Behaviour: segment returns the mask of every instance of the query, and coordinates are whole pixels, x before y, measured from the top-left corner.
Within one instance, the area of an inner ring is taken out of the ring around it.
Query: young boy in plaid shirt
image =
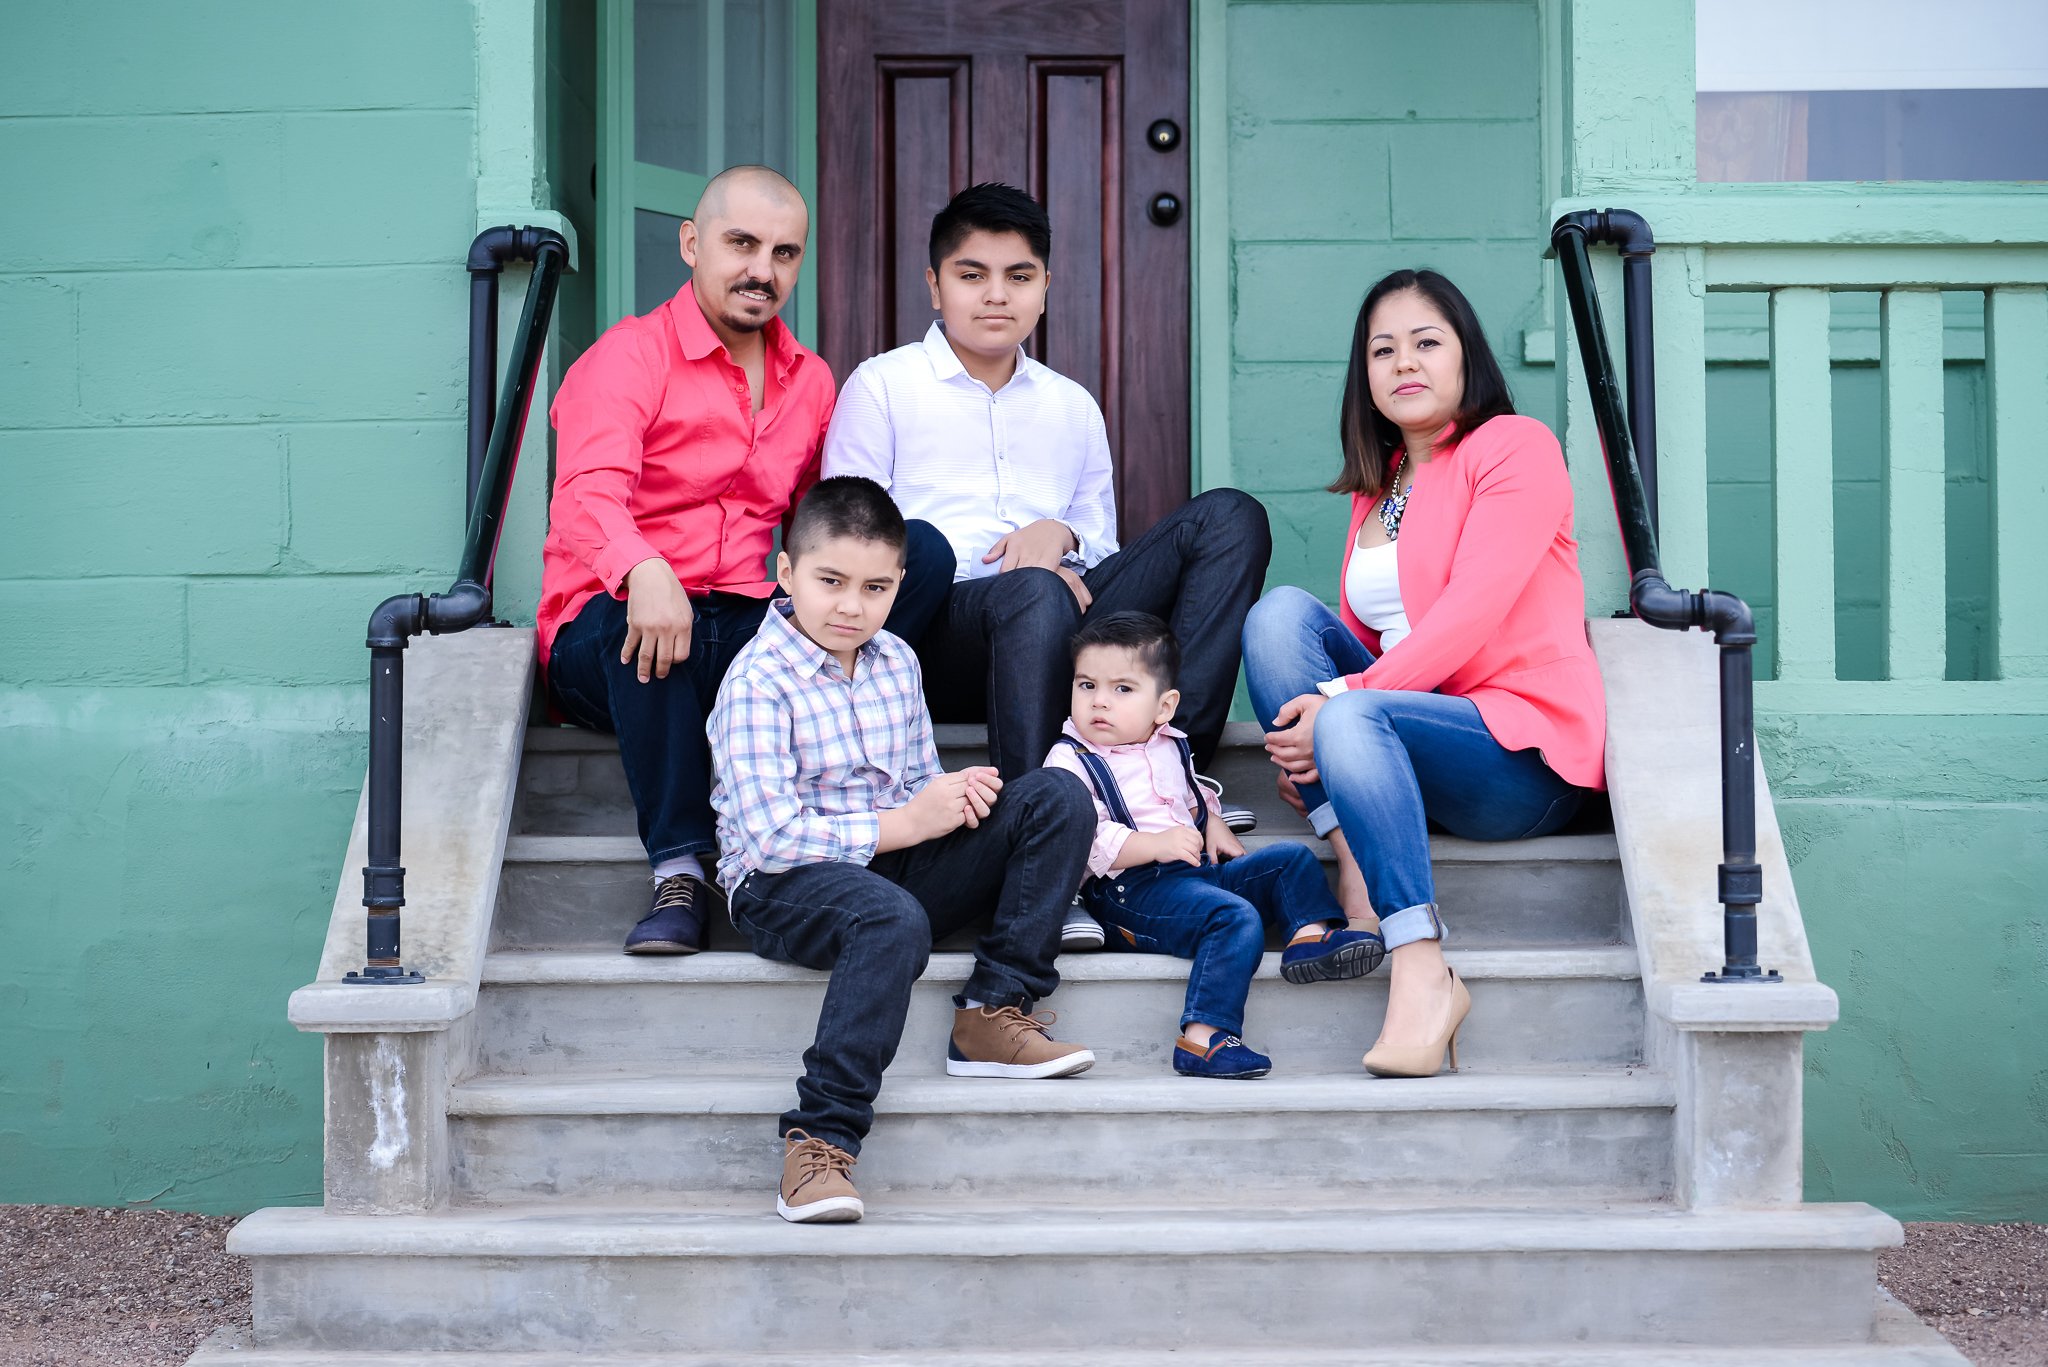
[[[709,722],[722,883],[735,924],[764,957],[832,972],[794,1107],[779,1120],[786,1151],[777,1212],[795,1223],[857,1221],[865,1208],[849,1177],[933,942],[994,910],[955,1010],[946,1070],[956,1076],[1045,1078],[1075,1075],[1094,1064],[1091,1050],[1051,1039],[1046,1023],[1028,1013],[1059,983],[1053,966],[1064,912],[1086,868],[1095,822],[1087,787],[1073,774],[1038,769],[1005,786],[993,767],[941,771],[916,657],[905,643],[882,629],[904,571],[905,523],[888,495],[870,479],[839,477],[821,481],[797,507],[776,565],[783,591],[725,677]]]

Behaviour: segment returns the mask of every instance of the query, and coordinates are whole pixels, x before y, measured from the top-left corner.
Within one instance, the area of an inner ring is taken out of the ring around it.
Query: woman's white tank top
[[[1354,616],[1381,633],[1380,654],[1385,653],[1411,632],[1401,597],[1398,576],[1398,540],[1380,545],[1367,547],[1355,543],[1347,567],[1344,583],[1345,598]]]

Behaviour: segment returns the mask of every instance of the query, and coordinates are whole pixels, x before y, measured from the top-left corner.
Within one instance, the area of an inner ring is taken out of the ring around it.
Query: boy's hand
[[[694,616],[687,594],[666,559],[655,557],[640,562],[628,572],[626,582],[628,627],[619,661],[631,665],[638,656],[637,677],[643,685],[652,677],[665,679],[673,666],[688,659]]]
[[[1066,584],[1074,595],[1082,612],[1086,613],[1092,604],[1092,595],[1081,576],[1068,566],[1061,565],[1055,571]]]
[[[971,828],[978,827],[980,821],[989,816],[1003,785],[997,768],[990,766],[974,766],[959,772],[967,781],[964,824]]]
[[[1313,739],[1316,716],[1327,699],[1318,693],[1300,695],[1281,705],[1275,716],[1276,729],[1265,734],[1265,748],[1274,762],[1300,782],[1316,782],[1320,778],[1316,768]]]
[[[1240,839],[1227,825],[1219,815],[1212,813],[1207,820],[1207,831],[1209,846],[1212,856],[1219,863],[1243,856],[1246,851]]]
[[[984,564],[1001,561],[999,574],[1026,567],[1057,569],[1064,555],[1078,549],[1074,534],[1064,523],[1051,519],[1040,519],[1000,538],[981,559]]]

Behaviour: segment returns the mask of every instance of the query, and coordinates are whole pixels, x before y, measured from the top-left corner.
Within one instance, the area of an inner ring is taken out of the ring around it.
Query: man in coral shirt
[[[716,852],[705,722],[727,667],[756,632],[774,587],[765,566],[777,526],[818,475],[819,454],[836,393],[830,369],[777,318],[798,276],[808,229],[808,209],[793,184],[766,167],[741,166],[715,176],[680,232],[680,252],[693,273],[689,285],[652,313],[618,321],[569,369],[550,413],[559,440],[537,629],[550,699],[573,723],[616,734],[655,884],[652,908],[625,939],[628,954],[686,954],[702,949],[706,913],[723,905],[702,861]]]

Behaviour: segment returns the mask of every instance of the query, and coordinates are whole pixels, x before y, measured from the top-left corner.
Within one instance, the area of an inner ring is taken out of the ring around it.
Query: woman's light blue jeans
[[[1586,792],[1552,772],[1535,749],[1508,751],[1492,738],[1471,700],[1436,693],[1367,689],[1348,691],[1326,702],[1316,717],[1313,748],[1321,782],[1298,786],[1318,836],[1341,828],[1358,863],[1388,948],[1443,936],[1429,859],[1428,821],[1464,838],[1494,841],[1536,837],[1557,830],[1577,812]],[[1244,628],[1243,651],[1249,692],[1260,723],[1270,731],[1280,706],[1297,696],[1316,693],[1318,682],[1363,671],[1375,659],[1334,612],[1302,589],[1281,586],[1252,607]]]

